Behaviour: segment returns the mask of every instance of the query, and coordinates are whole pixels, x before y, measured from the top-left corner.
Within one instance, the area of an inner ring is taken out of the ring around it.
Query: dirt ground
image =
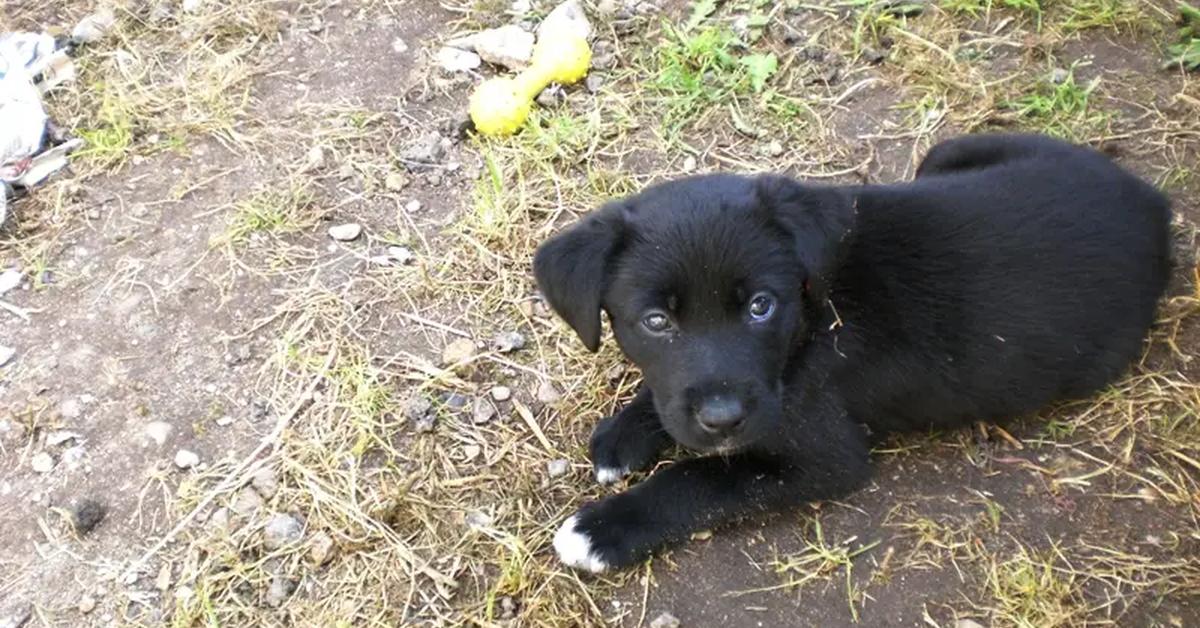
[[[1174,3],[1131,0],[947,0],[939,2],[671,2],[605,0],[589,5],[595,56],[590,82],[544,98],[525,129],[510,139],[478,138],[463,124],[470,88],[497,68],[452,73],[437,66],[436,53],[454,35],[511,23],[533,28],[554,5],[477,1],[376,0],[8,1],[0,3],[0,31],[65,29],[102,7],[115,9],[113,32],[77,51],[78,80],[49,95],[48,109],[61,127],[89,142],[67,170],[15,202],[0,232],[0,270],[20,270],[23,284],[0,296],[0,343],[16,353],[0,370],[0,626],[673,626],[1200,626],[1200,303],[1195,226],[1200,214],[1200,76],[1163,63],[1180,36]],[[871,486],[849,499],[714,532],[627,573],[594,578],[560,567],[549,544],[554,529],[581,504],[610,491],[593,483],[585,448],[592,424],[631,396],[638,381],[609,340],[595,357],[540,303],[528,268],[534,246],[555,229],[603,201],[658,179],[705,171],[778,171],[828,183],[902,181],[933,142],[961,133],[997,129],[1039,130],[1099,147],[1169,193],[1177,213],[1177,276],[1143,360],[1105,393],[1005,425],[899,438],[876,452],[878,471]],[[349,223],[362,227],[354,239],[330,237]]]

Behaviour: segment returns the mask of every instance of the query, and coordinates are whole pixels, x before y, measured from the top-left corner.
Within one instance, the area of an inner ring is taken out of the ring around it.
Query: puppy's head
[[[789,358],[807,335],[810,313],[823,303],[854,215],[848,195],[835,189],[807,187],[785,177],[712,175],[669,181],[605,206],[541,245],[534,259],[536,279],[550,305],[573,328],[590,351],[599,348],[602,310],[608,313],[618,344],[641,369],[665,428],[681,444],[704,451],[732,451],[769,434],[782,415],[781,379]]]

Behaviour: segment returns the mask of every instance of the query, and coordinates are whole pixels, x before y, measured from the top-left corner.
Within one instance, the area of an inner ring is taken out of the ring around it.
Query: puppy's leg
[[[825,425],[818,435],[810,435],[805,446],[787,442],[786,449],[748,451],[726,457],[714,456],[681,461],[623,493],[584,506],[561,526],[553,540],[559,559],[570,566],[594,572],[630,566],[663,547],[686,540],[691,534],[759,512],[784,510],[814,500],[838,498],[861,486],[869,476],[868,452],[861,427],[844,419],[833,419],[837,425]]]
[[[654,407],[650,390],[643,386],[632,401],[618,413],[603,420],[594,429],[590,443],[590,452],[597,481],[602,484],[609,484],[632,472],[647,468],[657,461],[662,451],[671,444],[671,439],[662,426]]]
[[[916,178],[935,174],[983,168],[1028,156],[1042,149],[1063,149],[1059,143],[1044,137],[1029,135],[1004,135],[981,134],[964,136],[942,142],[932,147],[918,168]]]

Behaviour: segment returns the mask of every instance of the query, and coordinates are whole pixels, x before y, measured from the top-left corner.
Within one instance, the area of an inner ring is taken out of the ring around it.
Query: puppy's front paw
[[[590,443],[590,452],[597,482],[601,484],[611,484],[635,471],[646,469],[656,462],[665,442],[665,434],[658,427],[650,428],[622,414],[618,414],[607,418],[598,423],[593,432]]]
[[[594,573],[627,567],[648,556],[661,539],[657,538],[655,530],[624,495],[619,495],[587,505],[564,522],[555,535],[553,544],[560,560],[566,565]]]
[[[606,571],[610,566],[592,549],[592,541],[585,531],[577,529],[579,514],[568,518],[555,534],[553,544],[560,561],[571,567],[595,573]]]

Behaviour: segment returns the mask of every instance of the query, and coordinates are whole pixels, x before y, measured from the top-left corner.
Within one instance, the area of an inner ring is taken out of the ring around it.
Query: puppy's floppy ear
[[[595,352],[599,348],[601,325],[601,302],[608,268],[623,239],[625,227],[625,207],[619,203],[609,203],[579,222],[540,245],[534,257],[534,273],[539,287],[552,308],[573,328],[589,351]]]
[[[807,186],[788,177],[776,175],[763,175],[756,180],[756,190],[761,210],[765,212],[769,220],[789,234],[794,240],[797,253],[808,274],[806,289],[811,299],[822,303],[826,298],[851,236],[857,211],[852,197],[842,190],[832,187]]]

